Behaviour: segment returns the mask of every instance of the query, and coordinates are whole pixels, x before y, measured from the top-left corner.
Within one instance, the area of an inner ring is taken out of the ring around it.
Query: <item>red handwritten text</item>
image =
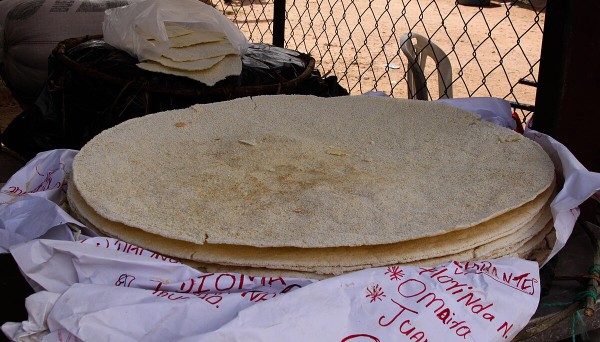
[[[437,296],[434,292],[428,291],[426,284],[419,280],[412,278],[402,282],[398,286],[398,292],[402,297],[416,300],[416,303],[424,302],[426,309],[431,307],[436,317],[447,327],[457,335],[464,338],[471,333],[471,329],[467,325],[464,320],[458,321],[455,313],[450,310],[445,301]],[[493,320],[494,316],[483,312],[493,305],[491,304],[484,306],[480,304],[474,304],[482,300],[478,298],[474,300],[472,293],[469,293],[458,299],[457,302],[466,301],[464,305],[470,308],[473,313],[479,314],[483,313],[485,319]]]
[[[156,290],[162,290],[164,286],[168,286],[168,290],[174,290],[178,292],[198,294],[212,292],[222,292],[242,290],[251,290],[257,286],[269,286],[282,285],[287,287],[283,290],[288,293],[293,287],[289,286],[282,277],[254,277],[241,274],[217,273],[205,273],[177,284],[165,284],[161,281],[157,281]]]
[[[413,324],[410,319],[406,319],[399,323],[398,330],[400,333],[410,338],[410,340],[427,342],[428,340],[425,335],[424,331],[420,330],[413,326]],[[386,319],[385,315],[380,317],[378,321],[378,325],[386,327],[389,326],[395,322],[401,316],[405,317],[411,314],[418,315],[418,312],[407,307],[391,299],[392,302],[397,305],[400,309],[391,319],[386,322],[385,319]],[[406,311],[406,315],[404,314]]]
[[[537,278],[531,276],[530,273],[518,274],[514,274],[511,272],[505,272],[497,268],[489,261],[478,261],[476,262],[471,261],[463,263],[454,262],[455,267],[454,274],[482,274],[489,277],[495,281],[510,287],[521,292],[531,295],[535,295],[535,284],[539,282]]]
[[[144,251],[144,249],[135,245],[130,244],[123,241],[118,240],[114,240],[114,245],[117,247],[116,250],[119,251],[129,254],[142,255]]]

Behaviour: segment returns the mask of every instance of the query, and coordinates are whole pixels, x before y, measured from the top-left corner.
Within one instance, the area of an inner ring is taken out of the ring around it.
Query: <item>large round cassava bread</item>
[[[155,114],[128,121],[101,133],[82,148],[73,163],[73,180],[84,201],[102,218],[156,235],[197,244],[226,244],[261,247],[279,247],[290,246],[308,248],[377,245],[441,235],[474,226],[526,204],[550,187],[554,179],[554,167],[548,156],[537,144],[517,133],[481,120],[475,115],[440,103],[364,96],[329,98],[284,95],[245,98]]]
[[[216,56],[217,61],[215,63],[215,58],[210,58],[184,62],[165,62],[170,59],[166,58],[158,62],[150,60],[137,64],[138,67],[147,71],[158,72],[174,75],[187,77],[203,83],[208,86],[212,86],[226,77],[240,74],[242,70],[242,62],[239,55],[226,55],[221,58]],[[173,66],[179,64],[177,68]],[[197,68],[194,70],[188,70],[193,68]]]

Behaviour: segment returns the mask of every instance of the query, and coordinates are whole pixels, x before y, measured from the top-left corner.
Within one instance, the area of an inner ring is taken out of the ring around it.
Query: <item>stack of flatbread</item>
[[[434,265],[451,260],[461,261],[509,256],[527,257],[546,244],[554,228],[549,205],[555,194],[555,174],[552,162],[539,145],[517,133],[479,119],[477,115],[435,102],[359,96],[326,99],[307,96],[261,96],[205,105],[154,114],[128,121],[96,136],[76,156],[68,192],[69,205],[80,220],[101,233],[168,255],[205,271],[234,271],[258,275],[280,275],[322,278],[371,267],[402,264]]]
[[[169,48],[164,51],[160,57],[147,60],[136,65],[142,69],[149,71],[187,77],[211,86],[229,76],[240,75],[242,68],[242,63],[239,49],[233,46],[223,32],[191,28],[167,22],[165,26],[169,40]],[[157,45],[158,41],[153,37],[138,28],[136,32],[145,39],[152,44]]]

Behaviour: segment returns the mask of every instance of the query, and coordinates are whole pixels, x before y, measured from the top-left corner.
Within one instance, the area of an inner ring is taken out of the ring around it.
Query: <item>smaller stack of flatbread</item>
[[[146,116],[125,122],[94,137],[76,156],[67,196],[72,211],[81,222],[107,236],[111,236],[178,259],[201,270],[212,272],[241,272],[253,275],[298,276],[319,279],[367,268],[405,264],[432,266],[449,261],[479,260],[509,256],[545,258],[554,231],[550,206],[557,189],[553,163],[539,145],[515,132],[481,120],[478,116],[440,103],[372,97],[319,98],[306,96],[262,96],[204,105]]]
[[[169,40],[169,48],[164,51],[160,57],[154,58],[141,62],[137,66],[144,70],[186,77],[196,80],[210,87],[229,76],[241,75],[242,63],[239,49],[232,45],[226,35],[222,32],[190,28],[167,22],[165,26]],[[136,32],[153,45],[159,42],[153,37],[138,28]]]

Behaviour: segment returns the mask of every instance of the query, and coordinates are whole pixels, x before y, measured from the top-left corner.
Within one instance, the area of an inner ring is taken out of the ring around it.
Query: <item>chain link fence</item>
[[[498,97],[510,101],[525,121],[534,109],[537,79],[545,14],[545,0],[515,0],[505,1],[471,0],[452,1],[447,0],[258,0],[212,0],[213,5],[236,23],[251,42],[272,43],[274,35],[283,34],[283,47],[312,54],[323,76],[336,75],[340,84],[352,94],[359,94],[378,90],[396,98],[422,98],[435,99],[448,96],[453,97]],[[413,57],[420,51],[428,52],[433,57],[424,64]],[[284,4],[285,15],[279,17],[275,11]],[[425,43],[417,42],[418,35],[424,37]],[[409,81],[413,87],[408,89]]]

